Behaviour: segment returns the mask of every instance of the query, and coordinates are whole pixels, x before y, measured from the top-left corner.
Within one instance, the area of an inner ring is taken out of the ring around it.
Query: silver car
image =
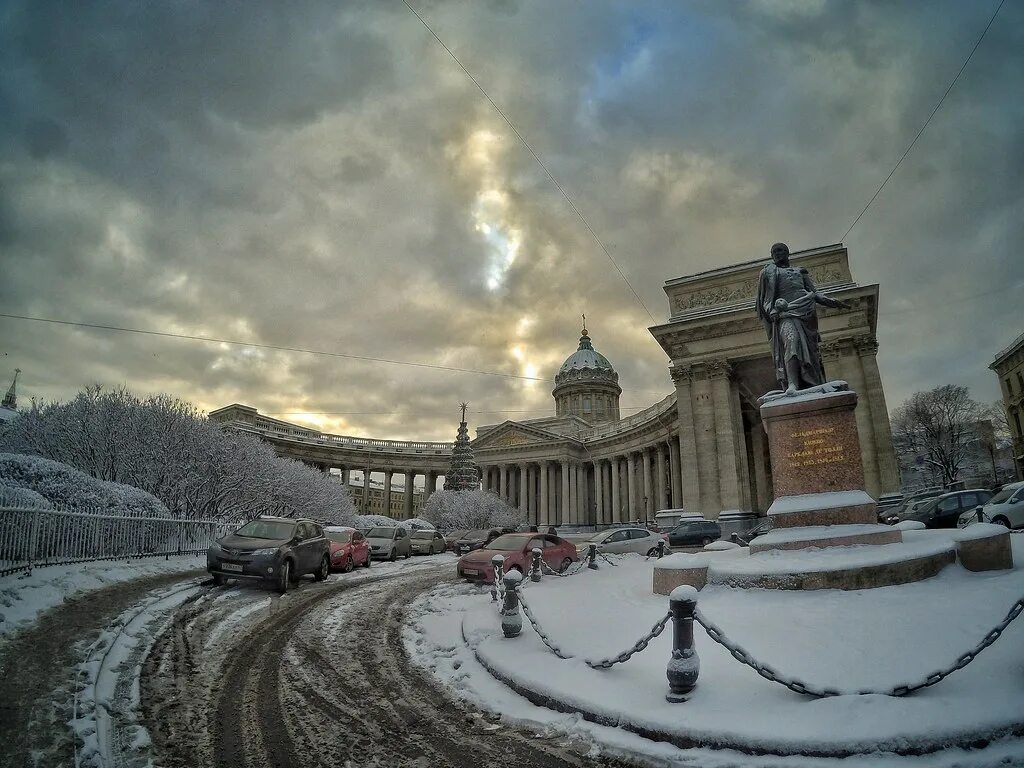
[[[578,553],[583,557],[591,543],[596,544],[598,551],[606,553],[635,553],[647,555],[653,555],[657,553],[659,541],[664,540],[661,534],[652,532],[642,528],[634,527],[622,527],[603,530],[581,540],[574,541]]]
[[[409,533],[404,527],[375,527],[367,530],[366,537],[370,545],[372,558],[394,561],[400,556],[409,558],[412,553]]]
[[[412,553],[430,555],[443,553],[446,549],[446,542],[444,537],[439,531],[426,529],[412,531],[410,538]]]
[[[1017,482],[1006,485],[989,500],[982,508],[982,516],[985,522],[990,522],[1002,525],[1008,528],[1024,528],[1024,482]],[[961,528],[978,521],[976,509],[966,510],[960,517],[957,524]]]

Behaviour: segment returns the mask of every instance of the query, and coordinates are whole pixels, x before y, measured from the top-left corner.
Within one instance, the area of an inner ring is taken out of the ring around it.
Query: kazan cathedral
[[[620,418],[618,373],[583,328],[576,351],[567,358],[554,377],[555,414],[551,417],[480,426],[472,446],[483,488],[501,495],[539,525],[602,525],[652,519],[657,510],[680,507],[710,519],[746,513],[765,514],[773,498],[771,464],[757,399],[777,386],[766,334],[753,308],[759,274],[764,258],[668,280],[664,285],[670,311],[667,322],[647,329],[667,355],[672,392],[660,401],[626,418]],[[819,310],[820,349],[827,379],[844,379],[858,395],[856,418],[867,490],[875,499],[898,492],[900,486],[882,383],[876,360],[876,331],[879,285],[858,285],[850,273],[847,248],[837,244],[791,253],[791,264],[807,269],[819,290],[849,305]],[[404,515],[414,515],[413,482],[418,474],[424,475],[423,504],[449,466],[453,444],[382,440],[331,435],[264,416],[249,406],[234,404],[210,413],[211,418],[269,441],[279,453],[330,471],[338,468],[346,482],[350,469],[383,476],[384,509],[389,509],[393,475],[404,474]]]

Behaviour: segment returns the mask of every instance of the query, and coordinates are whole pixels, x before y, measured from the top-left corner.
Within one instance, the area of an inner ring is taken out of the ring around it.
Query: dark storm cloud
[[[574,350],[584,310],[597,346],[620,370],[624,405],[648,405],[670,390],[665,357],[645,329],[651,323],[607,259],[526,151],[449,57],[401,4],[308,2],[284,5],[241,3],[9,3],[0,13],[0,303],[5,311],[546,377]],[[416,6],[520,128],[583,211],[659,323],[668,312],[661,284],[674,276],[761,256],[775,239],[802,249],[838,240],[917,131],[977,38],[993,9],[954,1],[936,5],[755,0],[748,3],[426,3]],[[891,406],[913,391],[947,382],[968,384],[985,400],[997,396],[987,361],[1021,329],[1007,308],[1023,280],[1014,248],[1022,236],[1023,105],[1015,96],[1024,80],[1024,9],[1008,3],[927,132],[848,240],[855,279],[881,283],[880,360]],[[534,417],[551,408],[550,384],[2,321],[4,362],[25,369],[23,391],[62,398],[91,381],[173,392],[210,409],[237,400],[274,412],[332,412],[315,418],[330,429],[387,437],[450,439],[458,401],[468,399],[476,410],[521,410]],[[506,415],[480,413],[474,423],[501,421]]]

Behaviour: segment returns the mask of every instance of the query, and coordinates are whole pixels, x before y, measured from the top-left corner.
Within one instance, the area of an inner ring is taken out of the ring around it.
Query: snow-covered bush
[[[97,386],[87,388],[70,402],[35,404],[12,420],[0,435],[0,451],[36,456],[65,463],[98,480],[134,486],[159,499],[173,515],[191,518],[247,519],[262,514],[306,517],[335,524],[351,524],[354,509],[346,487],[323,473],[300,462],[276,456],[273,450],[254,436],[223,429],[188,403],[163,394],[142,399],[123,388],[107,392]]]
[[[0,453],[0,484],[3,488],[5,499],[8,489],[21,495],[25,500],[42,499],[44,505],[105,514],[168,517],[168,510],[156,497],[135,487],[97,479],[57,461],[27,455]]]
[[[431,494],[421,516],[440,530],[477,529],[496,527],[515,527],[524,522],[524,515],[518,510],[513,508],[492,492],[480,490],[461,491],[443,490]]]
[[[417,517],[400,521],[400,525],[410,530],[430,529],[434,529],[435,527],[431,522],[423,518]]]
[[[352,526],[358,528],[385,527],[395,527],[399,526],[399,521],[383,515],[377,514],[369,514],[365,515],[359,514],[355,514],[353,518]]]
[[[4,506],[41,509],[49,509],[52,505],[42,496],[31,489],[17,486],[8,485],[4,480],[0,479],[0,506]]]

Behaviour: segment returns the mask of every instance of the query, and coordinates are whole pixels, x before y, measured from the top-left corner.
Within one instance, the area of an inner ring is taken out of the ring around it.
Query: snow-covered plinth
[[[891,526],[878,524],[856,524],[850,525],[815,526],[778,528],[754,540],[750,545],[751,554],[772,550],[788,550],[876,544],[881,545],[902,542],[901,532]]]
[[[700,752],[698,765],[766,765],[762,753],[835,755],[888,752],[931,752],[1024,728],[1024,617],[968,666],[930,688],[909,697],[843,695],[826,699],[807,698],[758,676],[694,626],[701,671],[697,688],[685,704],[666,703],[666,666],[671,652],[671,627],[628,662],[606,670],[591,670],[582,660],[611,657],[634,644],[668,609],[668,598],[650,595],[653,561],[623,557],[620,566],[525,586],[524,596],[551,640],[574,658],[562,660],[550,653],[526,620],[520,637],[503,638],[498,613],[485,593],[448,585],[421,599],[404,640],[413,660],[429,668],[456,694],[517,721],[527,720],[576,733],[586,726],[595,742],[612,747],[638,741],[634,733],[645,734],[653,750],[656,741],[730,749],[749,754]],[[845,694],[913,682],[953,662],[985,636],[1024,591],[1024,569],[976,574],[955,568],[925,582],[861,591],[771,591],[736,589],[711,583],[699,594],[698,609],[755,658],[810,685],[834,688]],[[994,765],[993,753],[1024,760],[1024,745],[1004,742],[973,752],[951,750],[949,759],[927,765]],[[536,700],[614,727],[602,728],[529,704],[487,674],[480,662]],[[1024,537],[1014,537],[1019,556],[1024,554]],[[455,637],[461,622],[468,648]],[[658,754],[674,764],[663,743]],[[868,761],[875,766],[883,756],[875,753]]]
[[[816,525],[867,524],[877,523],[876,502],[863,490],[837,491],[781,496],[773,501],[767,513],[776,527],[803,527]]]

